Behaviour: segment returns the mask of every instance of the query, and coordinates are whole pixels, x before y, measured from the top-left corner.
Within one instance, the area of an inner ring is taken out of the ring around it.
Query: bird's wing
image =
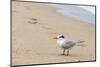
[[[76,43],[72,41],[65,41],[63,47],[64,48],[69,48],[75,45]]]
[[[66,44],[71,45],[75,44],[75,42],[71,41],[65,41]]]

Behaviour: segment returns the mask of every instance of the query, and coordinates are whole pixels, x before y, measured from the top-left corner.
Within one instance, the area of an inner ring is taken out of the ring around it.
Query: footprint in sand
[[[33,24],[37,24],[39,22],[33,21],[35,22],[29,21],[28,22],[28,23]]]
[[[48,30],[48,33],[51,34],[55,35],[59,33],[52,32],[50,32],[54,30],[53,29],[44,25],[39,23],[41,25],[43,25],[41,27],[46,30]],[[28,23],[33,24],[37,24],[38,23],[38,19],[36,18],[30,18],[31,21],[28,21]]]
[[[37,21],[39,19],[34,18],[30,18],[30,20]]]
[[[33,24],[37,24],[38,23],[37,19],[38,20],[37,18],[30,18],[30,22],[29,20],[28,23]]]

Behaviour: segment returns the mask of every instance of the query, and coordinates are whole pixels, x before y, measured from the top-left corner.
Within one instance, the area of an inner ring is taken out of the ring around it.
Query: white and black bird
[[[65,38],[63,34],[61,34],[56,37],[53,38],[58,40],[57,41],[57,42],[59,46],[63,49],[63,54],[61,55],[67,55],[68,56],[69,55],[69,51],[72,47],[76,45],[84,42],[84,41],[77,40],[76,42],[76,40],[72,40],[66,39]],[[65,50],[67,50],[67,54],[65,54]]]

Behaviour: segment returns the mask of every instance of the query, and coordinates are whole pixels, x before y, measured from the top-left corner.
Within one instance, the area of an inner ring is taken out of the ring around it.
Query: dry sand
[[[66,17],[58,13],[56,13],[56,9],[53,7],[42,4],[44,3],[39,4],[41,3],[22,2],[18,2],[14,1],[12,3],[12,63],[13,65],[32,64],[38,64],[51,63],[68,62],[86,61],[95,60],[95,25],[94,25],[80,21],[77,20],[69,17]],[[56,40],[52,39],[58,34],[62,33],[64,34],[66,38],[76,40],[82,40],[87,42],[80,44],[84,46],[77,46],[73,47],[71,51],[69,56],[65,56],[59,55],[62,53],[62,49],[57,45]]]

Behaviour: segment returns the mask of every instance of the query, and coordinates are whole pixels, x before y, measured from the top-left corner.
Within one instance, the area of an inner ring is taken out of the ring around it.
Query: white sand
[[[12,59],[13,65],[26,64],[35,64],[52,63],[67,62],[80,61],[84,61],[95,60],[95,26],[91,24],[85,23],[71,18],[63,16],[57,13],[56,14],[55,8],[38,3],[24,2],[19,2],[13,1],[12,4]],[[77,40],[82,40],[86,41],[83,45],[85,46],[81,47],[83,46],[77,46],[73,47],[71,51],[70,52],[70,56],[65,56],[59,55],[62,53],[62,49],[58,47],[57,43],[55,42],[57,41],[52,38],[54,37],[58,34],[62,33],[67,37],[65,38]],[[35,21],[31,19],[33,18],[35,18],[37,19],[37,23],[33,24],[31,23]]]

